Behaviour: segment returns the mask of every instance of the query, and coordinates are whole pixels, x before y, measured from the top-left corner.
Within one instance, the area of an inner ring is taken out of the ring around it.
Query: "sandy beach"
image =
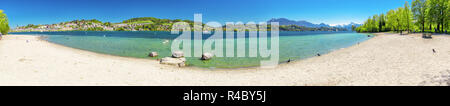
[[[353,46],[335,51],[321,56],[279,65],[277,68],[271,69],[252,68],[232,69],[209,69],[190,67],[185,67],[181,68],[173,66],[159,64],[156,60],[141,59],[106,55],[70,48],[40,40],[37,36],[23,35],[10,35],[4,36],[0,43],[0,85],[81,85],[124,85],[128,86],[141,85],[183,86],[214,85],[228,86],[229,85],[243,86],[247,85],[256,86],[350,86],[356,85],[359,86],[385,85],[392,86],[404,86],[441,85],[446,86],[450,85],[450,36],[446,35],[436,36],[432,39],[422,39],[419,34],[402,35],[385,33],[378,33],[377,36],[369,40]],[[436,49],[436,53],[433,53],[432,49]]]

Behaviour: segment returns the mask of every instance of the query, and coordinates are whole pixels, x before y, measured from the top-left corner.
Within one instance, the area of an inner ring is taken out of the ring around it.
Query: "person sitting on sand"
[[[2,33],[0,31],[0,41],[2,38]]]
[[[433,53],[436,53],[435,49],[432,49]]]

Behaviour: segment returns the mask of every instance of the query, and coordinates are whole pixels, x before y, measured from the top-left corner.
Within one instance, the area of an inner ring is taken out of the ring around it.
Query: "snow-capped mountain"
[[[356,27],[363,25],[361,24],[360,24],[352,22],[348,24],[338,25],[332,26],[328,24],[323,23],[319,24],[315,24],[307,21],[301,20],[299,21],[291,20],[284,18],[274,18],[268,21],[267,22],[267,23],[274,22],[279,22],[280,25],[295,25],[307,27],[315,27],[313,28],[322,27],[335,27],[342,28],[351,29],[353,25]]]

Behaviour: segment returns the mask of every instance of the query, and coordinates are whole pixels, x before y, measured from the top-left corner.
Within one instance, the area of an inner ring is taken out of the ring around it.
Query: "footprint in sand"
[[[431,86],[429,85],[434,86],[450,86],[450,69],[448,69],[448,70],[440,72],[438,75],[426,75],[426,80],[420,83],[419,86]]]

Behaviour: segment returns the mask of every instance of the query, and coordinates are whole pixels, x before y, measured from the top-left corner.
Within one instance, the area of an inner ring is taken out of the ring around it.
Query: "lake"
[[[70,31],[66,32],[23,32],[9,33],[12,34],[22,34],[46,36],[44,40],[54,43],[70,47],[99,53],[121,56],[129,57],[153,59],[159,59],[164,57],[171,56],[171,46],[172,42],[178,35],[162,31]],[[366,34],[350,32],[280,32],[279,37],[279,53],[280,63],[286,62],[288,60],[300,60],[316,56],[317,53],[324,54],[343,48],[345,48],[370,39]],[[259,66],[261,60],[266,58],[256,57],[215,57],[211,60],[203,61],[196,57],[187,57],[187,65],[191,66],[209,68],[231,68],[252,67]],[[159,56],[157,57],[148,57],[148,54],[154,51],[158,52]],[[202,40],[204,41],[211,34],[204,34]],[[234,38],[237,39],[250,39],[247,32],[245,38]],[[247,46],[246,55],[248,55],[248,41],[245,46]]]

